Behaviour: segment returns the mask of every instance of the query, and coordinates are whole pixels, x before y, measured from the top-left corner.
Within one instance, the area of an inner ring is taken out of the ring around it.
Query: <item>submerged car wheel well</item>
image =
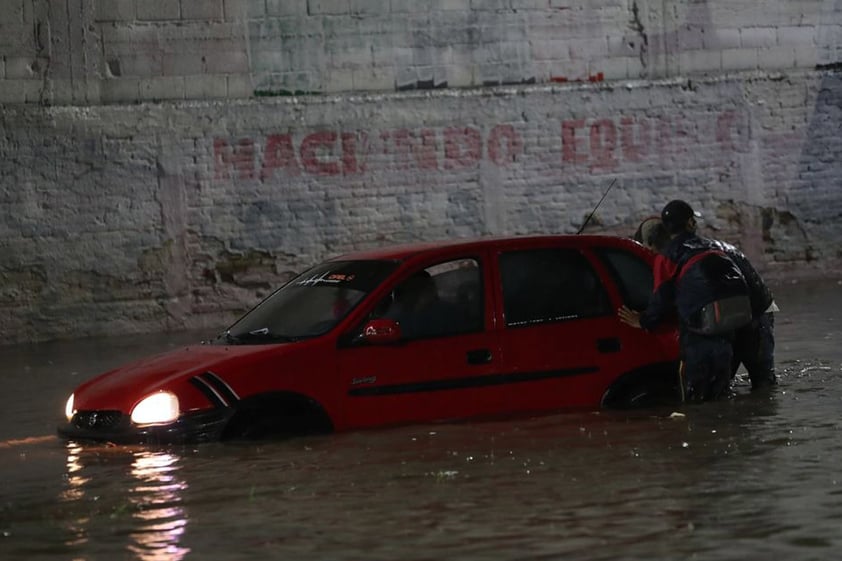
[[[601,407],[609,409],[623,409],[654,406],[679,403],[681,396],[678,375],[678,362],[663,362],[650,365],[625,373],[613,382],[603,395],[601,402]]]
[[[222,433],[222,440],[243,438],[248,439],[282,437],[333,432],[333,424],[322,406],[316,401],[304,395],[287,392],[275,392],[250,397],[240,401],[234,413]]]

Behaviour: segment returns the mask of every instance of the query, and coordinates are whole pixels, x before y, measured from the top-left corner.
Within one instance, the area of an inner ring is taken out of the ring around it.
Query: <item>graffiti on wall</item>
[[[269,134],[259,137],[224,138],[216,137],[213,142],[214,179],[219,180],[270,180],[281,176],[296,177],[304,175],[324,177],[361,175],[372,171],[411,170],[422,172],[445,172],[477,168],[483,160],[497,167],[511,166],[527,158],[555,159],[561,167],[579,167],[594,172],[611,172],[625,165],[662,160],[706,146],[714,146],[723,153],[741,151],[749,142],[748,114],[733,110],[726,110],[713,115],[703,115],[695,119],[684,117],[618,117],[563,120],[549,130],[558,135],[554,142],[523,126],[500,124],[487,128],[472,126],[454,126],[435,128],[342,131],[321,130],[302,135],[287,133]],[[558,150],[540,149],[547,146],[558,146]]]

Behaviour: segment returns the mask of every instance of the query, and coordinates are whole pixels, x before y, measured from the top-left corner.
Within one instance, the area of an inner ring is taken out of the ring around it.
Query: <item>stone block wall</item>
[[[384,243],[493,234],[575,232],[612,181],[617,181],[587,231],[630,235],[640,218],[656,212],[668,198],[684,197],[705,212],[705,232],[738,243],[771,278],[839,274],[842,213],[842,75],[842,4],[837,0],[753,2],[737,0],[3,0],[0,5],[0,321],[5,343],[77,336],[202,327],[221,328],[293,274],[323,258]]]
[[[698,80],[643,81],[619,85],[577,84],[318,97],[313,99],[285,98],[89,107],[7,106],[0,121],[0,323],[8,341],[196,327],[222,327],[292,275],[319,260],[352,250],[396,242],[492,234],[575,233],[613,179],[617,181],[586,231],[631,234],[639,219],[655,212],[671,197],[685,197],[705,213],[704,231],[738,243],[769,276],[820,274],[840,271],[842,144],[839,134],[842,76],[831,71],[801,74],[760,74]]]
[[[155,100],[224,99],[297,94],[313,95],[357,91],[397,91],[498,85],[704,76],[739,71],[812,69],[842,62],[842,9],[837,0],[814,0],[757,2],[752,0],[47,0],[5,0],[0,7],[0,103],[25,103],[91,105]]]

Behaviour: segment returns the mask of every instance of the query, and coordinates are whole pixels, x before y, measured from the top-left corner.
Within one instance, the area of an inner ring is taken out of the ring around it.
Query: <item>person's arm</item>
[[[654,267],[654,288],[648,302],[647,307],[643,312],[634,311],[624,305],[618,311],[618,316],[621,322],[636,328],[640,328],[650,331],[654,331],[670,313],[674,299],[674,279],[676,268],[674,263],[662,255],[658,255],[655,260]]]
[[[675,298],[675,285],[673,279],[669,279],[661,284],[655,292],[651,295],[646,309],[640,315],[639,321],[641,328],[651,332],[655,330],[669,315],[672,309]]]

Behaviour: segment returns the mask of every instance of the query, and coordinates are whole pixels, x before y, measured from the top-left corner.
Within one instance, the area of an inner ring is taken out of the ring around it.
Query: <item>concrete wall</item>
[[[738,243],[769,276],[820,275],[842,271],[842,168],[840,44],[841,2],[656,1],[470,0],[383,1],[5,0],[0,6],[0,325],[4,343],[77,336],[225,325],[291,275],[318,260],[353,249],[393,242],[491,234],[576,231],[613,179],[617,180],[588,231],[630,234],[638,221],[678,195],[691,201],[706,214],[706,232]],[[299,90],[322,95],[274,96]]]
[[[747,0],[4,0],[0,5],[0,103],[95,104],[171,99],[245,98],[262,95],[475,87],[487,85],[675,77],[747,70],[808,69],[841,61],[842,9],[838,0],[763,1]]]

